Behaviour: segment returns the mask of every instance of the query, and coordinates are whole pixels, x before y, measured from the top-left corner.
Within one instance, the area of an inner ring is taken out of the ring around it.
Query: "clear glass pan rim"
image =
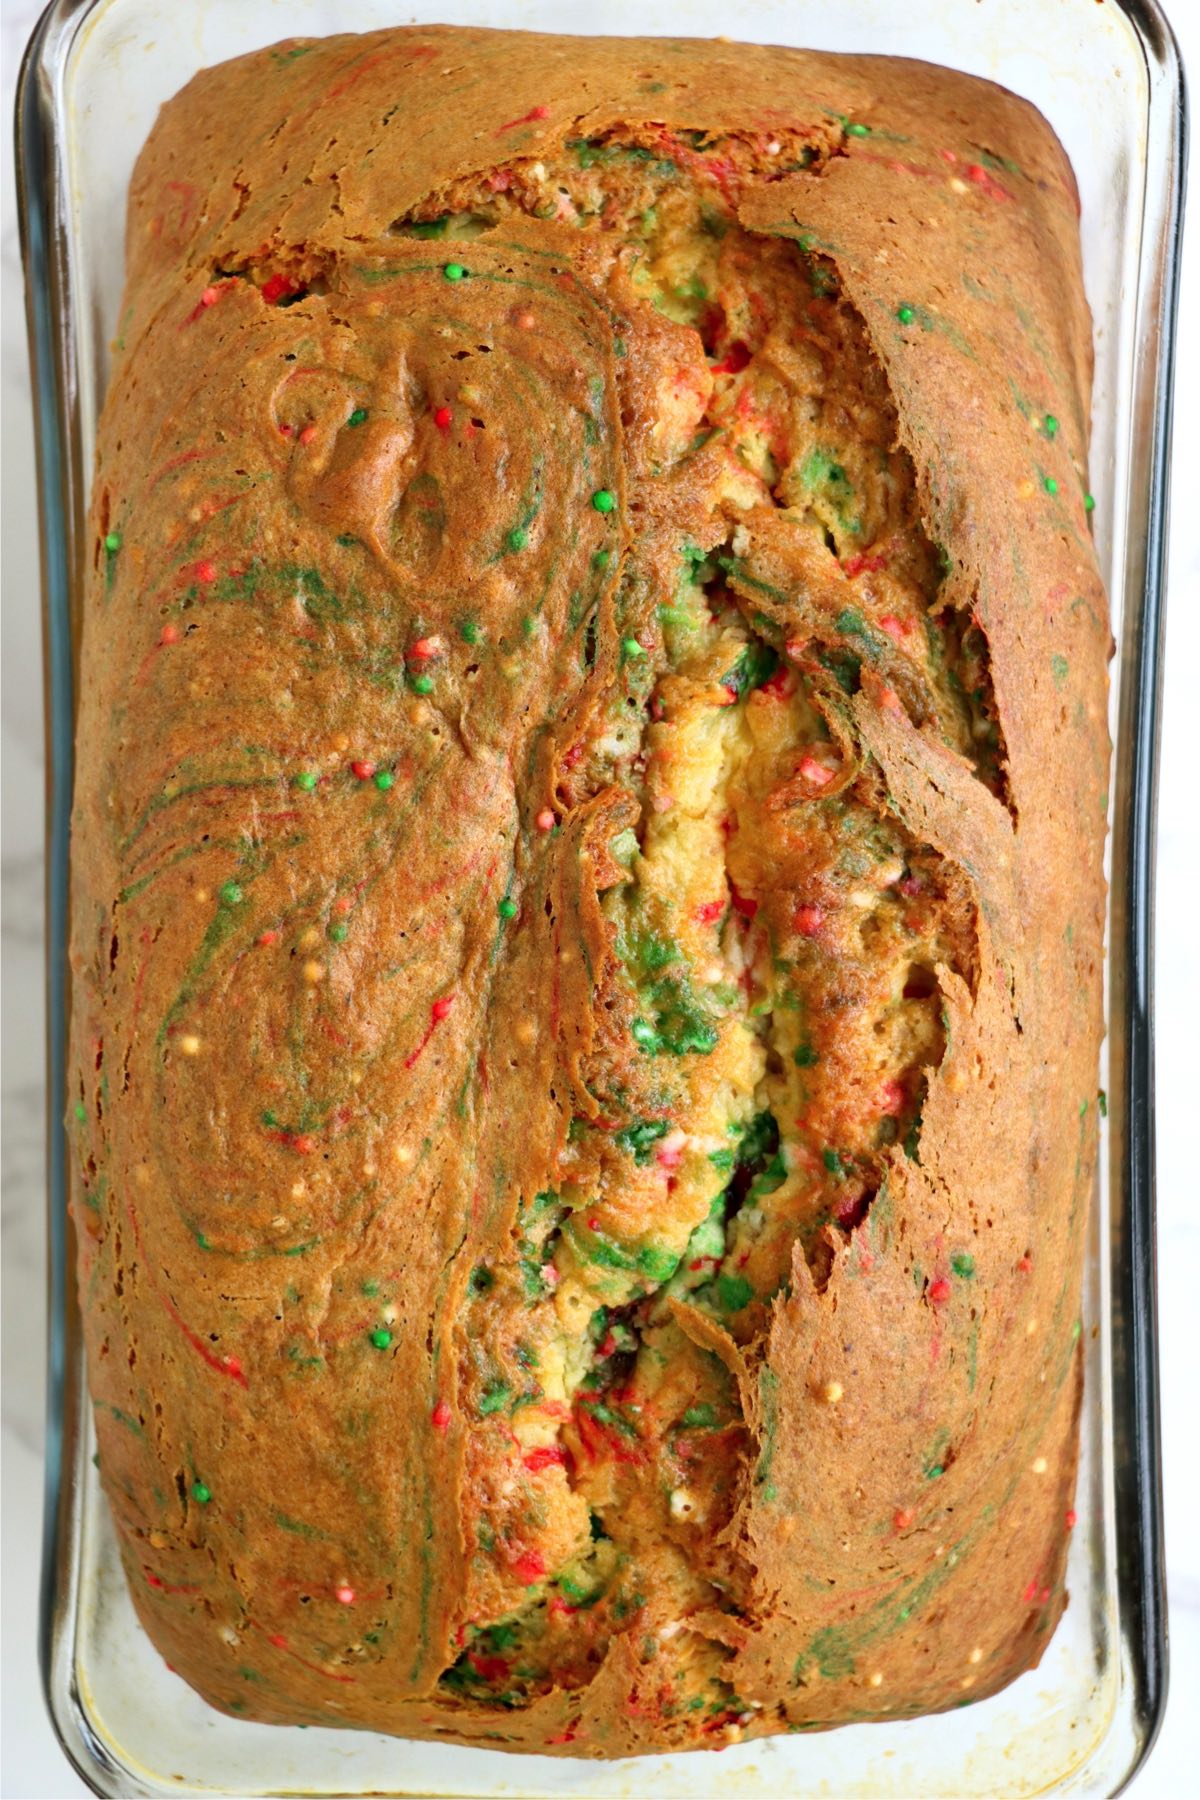
[[[1113,1464],[1122,1678],[1130,1689],[1134,1733],[1125,1765],[1110,1772],[1106,1792],[1121,1791],[1153,1747],[1165,1703],[1167,1675],[1159,1436],[1154,1226],[1153,879],[1174,335],[1187,141],[1186,89],[1178,52],[1158,0],[1108,0],[1129,22],[1145,59],[1148,91],[1146,177],[1136,299],[1132,420],[1146,454],[1131,460],[1124,521],[1125,616],[1119,653],[1124,666],[1118,726],[1109,955],[1110,1165],[1112,1212],[1109,1239]],[[83,1781],[96,1793],[129,1793],[128,1777],[88,1726],[73,1667],[83,1482],[88,1443],[82,1344],[66,1211],[65,1076],[67,849],[73,751],[75,583],[89,475],[80,447],[81,387],[73,332],[72,279],[65,220],[64,135],[58,101],[63,70],[88,18],[110,0],[51,0],[27,48],[16,100],[17,172],[37,434],[47,696],[47,935],[50,1323],[46,1475],[40,1654],[46,1700],[60,1743]]]

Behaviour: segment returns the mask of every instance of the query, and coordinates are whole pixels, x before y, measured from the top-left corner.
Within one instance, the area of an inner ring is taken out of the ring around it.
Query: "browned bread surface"
[[[612,1756],[943,1708],[987,1695],[1038,1661],[1062,1609],[1076,1454],[1082,1240],[1095,1164],[1109,631],[1085,499],[1090,350],[1071,170],[1042,118],[1001,89],[921,64],[716,43],[566,38],[417,27],[282,45],[199,74],[164,110],[135,170],[118,358],[100,430],[83,653],[74,842],[74,1212],[101,1465],[139,1615],[170,1664],[217,1707],[266,1721],[341,1724],[564,1754]]]

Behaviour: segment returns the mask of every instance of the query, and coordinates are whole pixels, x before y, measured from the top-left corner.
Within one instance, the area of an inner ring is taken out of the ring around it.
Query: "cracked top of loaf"
[[[696,41],[593,39],[421,27],[282,44],[199,74],[161,113],[132,182],[125,305],[99,441],[83,648],[73,875],[75,1219],[101,1466],[139,1615],[174,1669],[228,1712],[574,1755],[624,1755],[949,1707],[989,1694],[1037,1661],[1061,1612],[1074,1483],[1083,1233],[1095,1161],[1110,641],[1085,492],[1090,350],[1072,175],[1057,140],[1030,106],[987,83],[912,62]]]

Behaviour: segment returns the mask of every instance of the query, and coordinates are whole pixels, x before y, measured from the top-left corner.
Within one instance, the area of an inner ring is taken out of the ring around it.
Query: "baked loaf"
[[[1063,1607],[1079,1401],[1081,1241],[1095,1165],[1109,636],[1084,493],[1091,352],[1070,167],[1041,117],[998,88],[916,63],[700,42],[571,39],[425,27],[284,44],[200,74],[162,112],[132,182],[125,308],[99,443],[84,640],[74,845],[75,1207],[100,1460],[139,1614],[171,1667],[227,1712],[577,1755],[618,1756],[943,1708],[985,1696],[1037,1662]]]

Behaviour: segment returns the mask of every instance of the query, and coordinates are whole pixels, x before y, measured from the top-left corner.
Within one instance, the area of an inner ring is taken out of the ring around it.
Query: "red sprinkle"
[[[786,667],[781,667],[756,690],[757,695],[774,700],[781,700],[790,696],[794,690],[794,673]]]
[[[355,1600],[355,1592],[353,1588],[343,1584],[334,1589],[334,1598],[343,1605],[352,1605]]]
[[[759,909],[759,902],[754,898],[740,894],[737,890],[731,887],[731,898],[734,909],[742,916],[751,921]]]
[[[1072,1508],[1067,1511],[1065,1518],[1065,1525],[1068,1530],[1074,1529],[1078,1520],[1076,1509]]]
[[[806,640],[792,639],[785,642],[785,651],[789,658],[796,660],[802,657],[807,647]]]
[[[873,573],[881,571],[886,568],[886,558],[879,554],[872,555],[865,553],[859,553],[847,559],[841,563],[842,572],[851,580],[863,573]]]
[[[316,1139],[310,1133],[293,1134],[291,1141],[292,1146],[299,1155],[310,1155],[316,1148]]]
[[[442,1021],[449,1013],[453,1004],[454,996],[443,996],[434,1002],[431,1009],[431,1016],[434,1021]]]
[[[902,1531],[910,1528],[914,1520],[914,1514],[910,1509],[901,1508],[896,1511],[893,1517],[893,1525],[897,1531]]]
[[[713,923],[720,918],[725,909],[725,900],[719,899],[700,905],[694,913],[697,921],[703,924]]]
[[[929,1291],[929,1297],[931,1302],[936,1305],[944,1303],[950,1296],[952,1291],[950,1282],[945,1277],[939,1277],[930,1284]]]
[[[279,941],[280,934],[277,930],[268,928],[260,934],[257,941],[260,946],[269,947],[275,944]]]
[[[1018,1270],[1025,1273],[1031,1272],[1033,1265],[1032,1258],[1029,1253],[1025,1253],[1018,1261],[1017,1266]]]
[[[518,118],[512,120],[498,129],[495,135],[500,135],[521,125],[546,119],[550,116],[550,109],[548,105],[543,104],[534,107],[527,113]]]
[[[281,435],[288,437],[293,434],[294,428],[290,423],[285,421],[279,423],[278,429]]]
[[[548,832],[554,829],[557,822],[554,812],[549,808],[543,808],[536,816],[535,822],[538,830],[542,832]]]
[[[288,1648],[288,1639],[282,1634],[268,1634],[268,1641],[273,1647],[284,1649]]]
[[[473,1652],[468,1652],[468,1661],[479,1676],[486,1681],[502,1680],[507,1677],[510,1666],[506,1658],[498,1656],[488,1656]]]
[[[298,291],[297,285],[287,276],[279,271],[268,278],[260,290],[261,298],[268,304],[272,305]]]
[[[833,772],[827,768],[811,755],[805,754],[801,759],[798,766],[798,773],[813,786],[822,787],[834,779]]]
[[[217,571],[215,565],[209,560],[203,560],[196,564],[193,571],[195,579],[202,584],[212,584],[217,578]]]
[[[1008,191],[994,179],[987,169],[978,164],[969,164],[965,171],[968,180],[978,186],[991,198],[1002,201],[1008,201],[1011,197]]]
[[[444,1399],[439,1399],[433,1409],[431,1416],[432,1423],[436,1430],[444,1434],[449,1428],[452,1416],[450,1407]]]
[[[813,937],[817,935],[826,920],[823,908],[809,904],[798,906],[794,915],[794,927],[804,936]]]
[[[894,1079],[890,1079],[884,1082],[880,1096],[881,1110],[884,1114],[893,1116],[901,1111],[905,1101],[905,1092],[900,1082]]]
[[[525,1585],[531,1585],[544,1576],[546,1566],[542,1554],[535,1550],[528,1550],[521,1555],[513,1565],[514,1572]]]
[[[912,628],[911,623],[902,621],[894,615],[889,614],[880,618],[879,623],[882,630],[898,643],[905,637],[911,633]]]
[[[159,643],[164,646],[175,644],[180,640],[181,634],[176,626],[168,623],[163,626],[160,634]]]
[[[410,648],[407,653],[409,660],[424,661],[431,660],[439,655],[442,647],[440,640],[435,637],[426,637],[416,641]]]
[[[352,773],[362,782],[370,779],[376,774],[376,766],[372,761],[356,760],[351,763]]]
[[[448,431],[452,422],[452,412],[449,407],[444,405],[435,409],[433,414],[434,422],[439,430]]]
[[[524,1467],[531,1472],[536,1473],[553,1466],[565,1466],[566,1454],[562,1447],[555,1445],[538,1446],[527,1452],[523,1458]]]
[[[315,424],[309,423],[302,428],[298,435],[298,440],[303,446],[308,444],[317,436],[317,429]]]
[[[753,354],[743,341],[735,340],[730,346],[723,360],[711,366],[714,374],[720,373],[735,374],[745,369],[751,360]]]

